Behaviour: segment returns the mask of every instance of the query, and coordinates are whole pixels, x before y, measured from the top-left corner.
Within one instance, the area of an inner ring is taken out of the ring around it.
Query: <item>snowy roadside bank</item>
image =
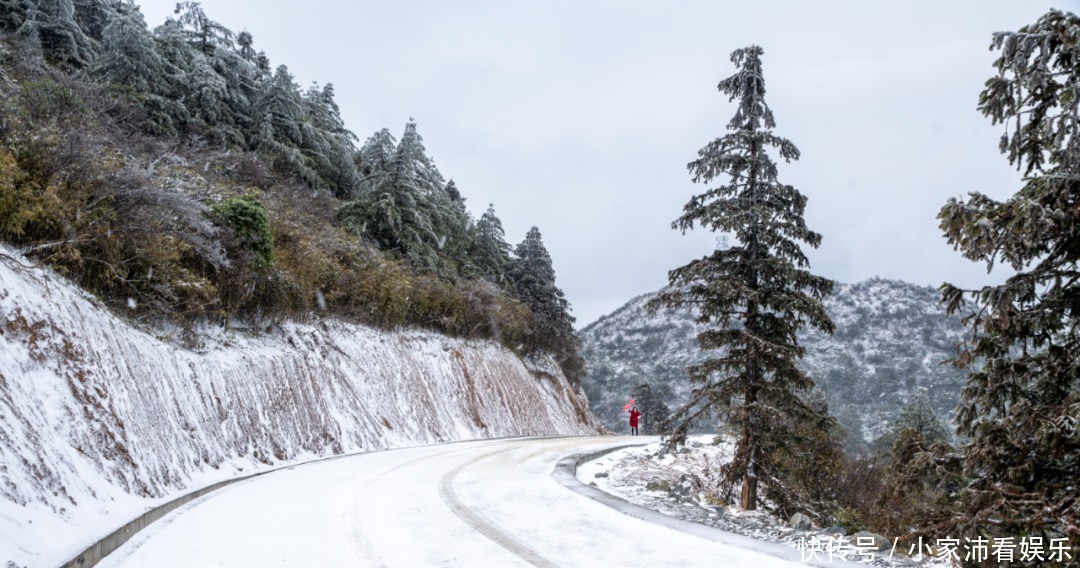
[[[182,330],[137,329],[104,308],[95,299],[49,271],[0,261],[0,565],[57,567],[130,520],[181,495],[227,480],[278,467],[349,453],[492,437],[593,434],[598,431],[585,403],[553,364],[527,363],[495,343],[457,339],[419,331],[388,332],[328,319],[311,322],[281,322],[255,333],[208,326],[198,330],[198,345],[178,340]],[[0,252],[29,264],[15,250],[0,246]]]
[[[819,566],[857,565],[891,567],[931,566],[938,567],[950,566],[947,562],[936,558],[927,558],[921,563],[909,558],[899,550],[872,551],[867,539],[859,540],[853,535],[845,535],[836,528],[798,530],[790,527],[783,521],[761,511],[748,512],[739,510],[737,505],[730,505],[708,498],[702,490],[702,484],[711,482],[722,464],[729,458],[732,448],[729,444],[712,445],[713,436],[699,436],[691,439],[685,450],[658,457],[660,446],[659,438],[651,437],[652,443],[619,449],[583,462],[577,468],[577,479],[582,483],[631,503],[657,512],[671,518],[695,523],[750,538],[759,543],[772,543],[790,548],[796,560]]]

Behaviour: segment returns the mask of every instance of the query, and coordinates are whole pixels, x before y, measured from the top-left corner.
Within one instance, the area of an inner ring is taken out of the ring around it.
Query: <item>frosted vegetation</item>
[[[215,325],[199,329],[200,345],[193,351],[177,344],[182,328],[135,330],[93,298],[43,269],[27,270],[0,261],[0,460],[3,482],[0,491],[0,557],[27,566],[55,566],[71,558],[84,547],[151,506],[210,483],[278,466],[346,453],[486,437],[596,433],[587,407],[550,357],[526,361],[492,341],[457,339],[422,331],[386,332],[330,319],[306,323],[285,322],[269,331],[227,331]],[[27,262],[5,246],[0,251]]]
[[[56,565],[145,509],[181,492],[268,467],[350,452],[481,437],[595,432],[592,418],[576,391],[582,368],[573,323],[538,228],[516,248],[510,245],[491,204],[478,220],[469,212],[463,190],[441,174],[411,119],[397,138],[384,128],[362,143],[342,122],[331,83],[299,87],[285,65],[274,65],[248,32],[235,33],[192,2],[179,2],[172,18],[152,28],[131,0],[0,0],[0,247],[0,401],[2,486],[0,557],[24,565]],[[77,293],[64,278],[91,294]]]
[[[0,116],[0,241],[14,244],[34,261],[50,265],[134,318],[178,320],[189,328],[207,320],[223,323],[305,319],[317,311],[388,329],[410,325],[461,337],[494,339],[523,354],[553,353],[572,381],[580,380],[581,364],[569,306],[558,287],[538,229],[529,233],[527,258],[508,244],[493,205],[478,220],[467,210],[463,189],[443,176],[426,150],[416,122],[408,121],[399,139],[384,128],[362,143],[343,123],[332,84],[297,86],[286,65],[273,66],[248,32],[236,33],[206,14],[198,2],[178,2],[173,18],[151,29],[131,0],[16,0],[0,3]]]
[[[585,432],[594,424],[576,393],[586,372],[580,342],[538,227],[512,247],[491,204],[477,220],[465,205],[465,192],[439,171],[412,119],[399,136],[384,128],[361,142],[342,122],[332,84],[299,87],[285,65],[274,66],[249,33],[235,33],[205,13],[198,2],[178,2],[174,17],[151,29],[132,0],[0,0],[0,423],[0,522],[5,556],[23,564],[56,564],[118,522],[178,492],[243,473],[343,452],[484,436]],[[940,292],[882,279],[840,286],[811,273],[803,248],[822,244],[803,219],[807,196],[780,181],[780,163],[800,158],[794,143],[777,135],[765,93],[760,47],[737,50],[720,89],[738,107],[726,133],[704,146],[688,169],[706,188],[688,202],[673,228],[719,230],[737,241],[671,272],[671,287],[638,299],[581,332],[592,368],[586,386],[597,413],[618,431],[627,394],[642,402],[646,432],[673,416],[674,441],[720,416],[735,449],[713,479],[747,511],[761,503],[779,512],[905,538],[1039,539],[1080,544],[1080,397],[1077,181],[1080,177],[1080,18],[1055,10],[1017,32],[999,32],[990,41],[997,58],[977,108],[1004,131],[999,149],[1026,177],[1018,192],[1002,202],[978,193],[949,200],[938,214],[943,235],[963,257],[990,267],[1004,261],[1016,272],[1003,283],[973,291],[946,284]]]

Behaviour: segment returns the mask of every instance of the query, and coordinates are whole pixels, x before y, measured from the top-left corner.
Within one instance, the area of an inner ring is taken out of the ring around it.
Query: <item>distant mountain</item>
[[[827,395],[832,413],[860,440],[868,442],[880,436],[917,387],[926,389],[941,419],[950,424],[965,374],[948,364],[963,333],[959,318],[946,316],[936,289],[898,281],[877,278],[854,284],[840,284],[824,303],[837,328],[832,337],[815,331],[804,332],[799,338],[807,353],[801,365]],[[654,294],[647,294],[634,299],[580,331],[589,374],[583,383],[593,411],[608,427],[618,431],[625,430],[625,413],[622,408],[633,386],[647,382],[673,410],[689,399],[690,385],[684,369],[704,357],[694,338],[701,329],[688,310],[667,309],[650,316],[643,307]]]

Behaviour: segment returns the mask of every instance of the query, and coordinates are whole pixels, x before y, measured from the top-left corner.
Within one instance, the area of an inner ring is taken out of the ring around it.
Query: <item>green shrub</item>
[[[273,240],[268,219],[262,203],[253,196],[249,195],[239,198],[229,198],[210,206],[210,214],[215,221],[223,226],[231,228],[242,245],[255,254],[261,264],[268,265],[272,263],[274,254]]]

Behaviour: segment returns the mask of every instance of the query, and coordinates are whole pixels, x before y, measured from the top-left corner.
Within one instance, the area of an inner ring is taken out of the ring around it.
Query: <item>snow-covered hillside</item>
[[[948,423],[957,402],[963,373],[946,363],[954,354],[963,332],[958,317],[946,317],[937,290],[899,281],[875,279],[853,284],[839,284],[824,305],[837,327],[832,337],[816,331],[802,333],[799,340],[807,351],[801,365],[828,396],[832,413],[866,442],[879,436],[916,388],[926,389],[940,417]],[[688,398],[690,386],[684,369],[703,357],[694,337],[702,330],[688,310],[667,309],[650,316],[644,308],[652,294],[635,298],[621,308],[580,331],[589,372],[584,384],[595,414],[616,431],[625,430],[625,413],[622,408],[633,385],[649,383],[653,390],[665,398],[672,410]]]
[[[425,332],[385,332],[330,320],[307,323],[281,323],[255,333],[208,328],[197,331],[197,349],[181,347],[180,331],[137,330],[65,281],[43,271],[19,269],[12,261],[0,261],[0,565],[55,566],[149,507],[208,484],[284,464],[344,453],[484,437],[596,433],[598,424],[554,364],[523,361],[497,344],[448,338]]]

